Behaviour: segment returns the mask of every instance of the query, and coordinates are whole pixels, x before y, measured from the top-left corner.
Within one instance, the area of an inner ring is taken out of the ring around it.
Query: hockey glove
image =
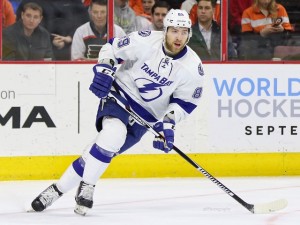
[[[95,73],[94,78],[92,84],[91,84],[89,89],[97,96],[100,98],[103,98],[107,96],[112,86],[112,84],[114,80],[115,72],[116,68],[112,68],[110,65],[106,64],[97,64],[93,67],[94,75]]]
[[[165,116],[163,122],[159,122],[154,125],[154,129],[158,132],[163,134],[164,138],[164,140],[162,137],[158,136],[156,136],[153,142],[153,147],[160,150],[165,151],[163,152],[167,153],[172,150],[174,141],[174,137],[175,123],[174,119],[172,119],[167,116]]]

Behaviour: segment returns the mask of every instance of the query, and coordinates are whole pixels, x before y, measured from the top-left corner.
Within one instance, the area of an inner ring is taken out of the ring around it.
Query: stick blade
[[[288,203],[286,199],[280,199],[272,202],[260,204],[255,204],[254,207],[254,214],[266,214],[274,212],[280,210],[284,208],[288,205]]]
[[[27,201],[23,203],[23,207],[24,211],[29,212],[35,212],[31,205],[31,201]]]

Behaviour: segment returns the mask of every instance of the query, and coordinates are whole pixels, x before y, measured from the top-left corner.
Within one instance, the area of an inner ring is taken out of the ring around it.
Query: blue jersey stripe
[[[112,38],[107,42],[111,45],[113,45],[114,39],[116,38]],[[124,60],[120,58],[117,58],[118,64],[121,64]]]
[[[177,104],[188,113],[190,114],[190,113],[198,106],[194,104],[189,102],[186,102],[182,100],[177,98],[173,98],[173,96],[171,96],[170,103],[175,103]]]

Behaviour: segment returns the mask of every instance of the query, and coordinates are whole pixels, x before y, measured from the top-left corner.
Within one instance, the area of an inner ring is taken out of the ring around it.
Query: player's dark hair
[[[171,8],[171,6],[165,1],[156,1],[156,2],[151,9],[151,14],[154,14],[155,9],[159,7],[162,8],[167,8],[168,12]]]

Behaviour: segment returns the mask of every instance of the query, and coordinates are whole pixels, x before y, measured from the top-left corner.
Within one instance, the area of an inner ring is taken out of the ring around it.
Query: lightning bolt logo
[[[148,84],[144,84],[143,87],[139,88],[140,93],[148,93],[148,91],[159,90],[158,87],[160,87],[164,85],[154,83],[150,83]]]
[[[158,98],[162,95],[162,91],[161,87],[165,85],[154,83],[153,81],[143,78],[139,78],[134,81],[138,84],[137,85],[138,89],[143,100],[147,102],[149,102],[154,100]]]

